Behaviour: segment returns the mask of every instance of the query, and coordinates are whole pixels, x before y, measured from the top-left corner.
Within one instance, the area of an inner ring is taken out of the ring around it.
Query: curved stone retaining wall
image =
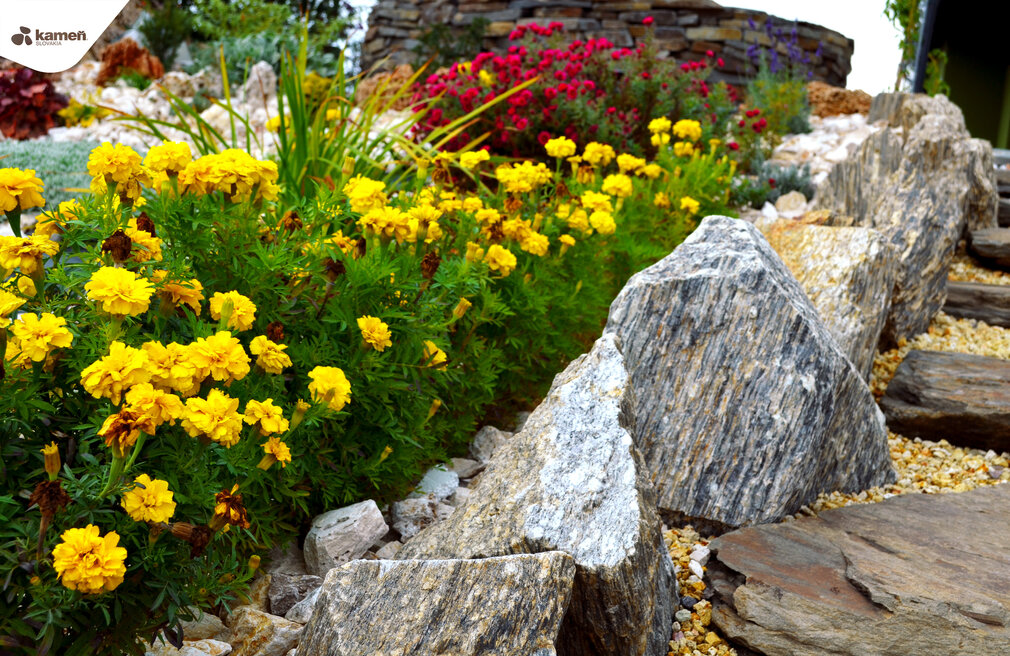
[[[647,16],[653,16],[656,39],[661,55],[687,61],[701,59],[709,49],[724,59],[725,66],[713,77],[737,84],[750,65],[747,50],[752,44],[769,45],[772,41],[762,27],[768,18],[788,36],[795,25],[798,45],[814,60],[813,79],[844,87],[855,43],[841,34],[815,24],[788,21],[757,11],[721,7],[710,0],[648,0],[633,2],[579,0],[380,0],[371,12],[362,57],[365,68],[381,62],[381,68],[390,68],[402,63],[413,63],[416,56],[411,50],[418,45],[417,38],[432,25],[445,24],[461,29],[479,16],[489,20],[484,45],[487,49],[501,52],[507,48],[509,33],[518,25],[534,22],[543,24],[559,21],[572,38],[606,37],[620,47],[631,47],[647,33],[641,21]]]

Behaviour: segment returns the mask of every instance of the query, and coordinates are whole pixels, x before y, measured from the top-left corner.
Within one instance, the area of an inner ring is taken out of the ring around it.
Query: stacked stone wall
[[[815,24],[789,21],[757,11],[722,7],[709,0],[645,0],[634,2],[581,0],[380,0],[372,10],[363,50],[363,65],[390,69],[401,63],[414,63],[417,56],[413,51],[420,36],[434,25],[443,24],[461,30],[480,16],[490,21],[485,32],[484,48],[503,53],[509,45],[508,36],[519,24],[561,22],[570,38],[606,37],[620,47],[632,47],[648,33],[641,21],[652,15],[656,43],[661,56],[686,61],[702,59],[709,50],[725,62],[715,78],[738,84],[753,67],[746,51],[753,45],[768,46],[774,41],[763,28],[768,19],[789,38],[795,27],[798,47],[810,56],[813,66],[813,79],[844,87],[855,43],[841,34]],[[777,46],[783,56],[787,56],[786,44]]]

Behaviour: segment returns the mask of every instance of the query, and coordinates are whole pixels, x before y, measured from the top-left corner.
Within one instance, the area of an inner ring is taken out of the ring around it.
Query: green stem
[[[139,454],[148,436],[145,432],[141,431],[139,437],[125,466],[124,471],[129,471]]]
[[[107,479],[102,491],[97,495],[102,498],[109,494],[114,487],[123,471],[125,462],[125,458],[121,456],[114,456],[110,466]]]

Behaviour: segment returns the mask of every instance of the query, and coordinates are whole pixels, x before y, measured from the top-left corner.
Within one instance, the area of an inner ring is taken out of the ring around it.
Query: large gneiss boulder
[[[1010,636],[1010,485],[995,485],[957,494],[908,494],[872,504],[855,505],[781,524],[746,528],[721,536],[711,544],[715,556],[707,566],[715,593],[712,619],[729,639],[768,656],[952,656],[1006,653]]]
[[[548,396],[527,420],[521,431],[499,448],[466,501],[446,521],[424,530],[397,553],[397,559],[470,558],[559,550],[572,555],[577,569],[570,607],[561,627],[557,648],[559,655],[666,656],[677,590],[671,562],[663,541],[653,491],[631,437],[634,432],[632,386],[615,336],[606,335],[556,377]]]
[[[618,334],[635,391],[635,437],[657,491],[659,508],[669,524],[686,520],[717,529],[773,521],[792,513],[824,491],[862,489],[894,480],[882,417],[865,382],[841,350],[793,275],[755,227],[743,221],[718,216],[705,218],[697,230],[669,256],[632,277],[611,306],[606,332]]]
[[[519,555],[473,560],[354,561],[328,572],[314,611],[303,633],[297,656],[346,656],[420,654],[450,654],[454,656],[493,656],[511,654],[518,656],[553,656],[559,628],[570,598],[575,570],[571,557],[558,551],[531,555]]]
[[[890,430],[905,436],[934,440],[947,439],[953,443],[1001,452],[1010,450],[1010,360],[969,354],[936,352],[912,350],[901,362],[880,403]]]
[[[817,191],[815,206],[850,217],[848,225],[872,227],[881,231],[896,250],[898,269],[889,316],[882,335],[884,346],[894,346],[898,339],[923,332],[944,301],[946,276],[958,240],[964,232],[996,227],[997,192],[991,145],[987,141],[969,138],[960,110],[943,96],[933,97],[903,94],[885,94],[876,98],[869,119],[886,118],[891,126],[872,135],[862,143],[856,153],[834,167]]]
[[[869,380],[875,352],[890,306],[890,298],[896,274],[896,263],[892,249],[880,232],[869,228],[853,227],[847,228],[805,224],[788,220],[781,220],[762,228],[764,235],[798,281],[843,351],[865,380]]]

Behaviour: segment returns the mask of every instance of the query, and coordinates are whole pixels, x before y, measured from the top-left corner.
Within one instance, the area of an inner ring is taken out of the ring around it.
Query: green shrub
[[[150,11],[146,20],[140,25],[139,30],[143,36],[147,47],[163,64],[166,71],[170,70],[175,60],[178,49],[191,35],[194,27],[192,14],[177,5],[175,0],[164,0],[161,7]]]

